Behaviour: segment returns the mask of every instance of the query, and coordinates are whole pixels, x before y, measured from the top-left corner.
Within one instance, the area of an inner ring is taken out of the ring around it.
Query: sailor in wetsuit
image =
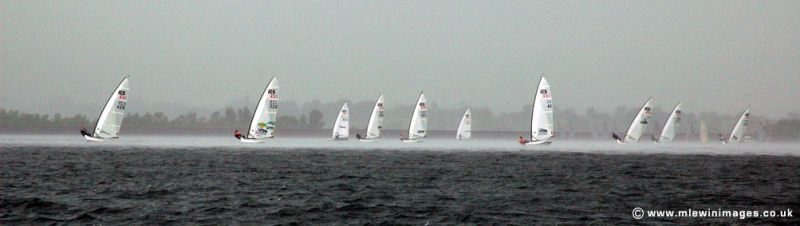
[[[82,126],[81,132],[80,130],[82,136],[90,136],[90,135],[86,129],[85,126]]]
[[[235,130],[234,136],[236,139],[240,139],[244,136],[237,130],[239,129]]]
[[[612,132],[612,137],[618,141],[621,141],[621,138],[614,132]]]

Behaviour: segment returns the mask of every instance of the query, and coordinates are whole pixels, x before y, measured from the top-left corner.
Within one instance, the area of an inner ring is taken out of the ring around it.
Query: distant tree
[[[307,127],[309,129],[319,129],[323,127],[324,126],[323,115],[319,110],[315,109],[314,109],[309,113]]]
[[[279,116],[277,121],[277,125],[284,129],[296,129],[300,128],[299,125],[300,124],[297,118],[293,116],[287,115],[282,115],[284,116]]]
[[[307,118],[305,114],[301,114],[298,120],[298,129],[309,129],[308,122]]]
[[[236,121],[236,116],[235,111],[233,107],[226,107],[225,110],[224,118],[226,122],[231,123],[235,123]]]

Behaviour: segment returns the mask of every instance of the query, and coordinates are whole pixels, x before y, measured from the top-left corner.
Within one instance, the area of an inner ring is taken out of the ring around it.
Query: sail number
[[[278,107],[278,101],[276,100],[269,100],[269,106],[267,106],[271,109],[277,109]]]

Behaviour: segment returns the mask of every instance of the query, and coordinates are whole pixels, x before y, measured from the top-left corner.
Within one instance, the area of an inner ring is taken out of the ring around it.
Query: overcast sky
[[[155,103],[215,109],[248,97],[254,103],[273,74],[281,81],[281,99],[299,101],[374,100],[379,93],[385,93],[387,104],[412,104],[421,89],[429,100],[443,107],[488,106],[497,112],[518,111],[532,100],[532,94],[542,72],[550,82],[556,107],[582,109],[592,107],[608,112],[617,106],[638,107],[651,95],[659,106],[671,109],[678,100],[684,101],[684,112],[714,112],[736,114],[752,103],[752,113],[776,119],[800,108],[800,1],[351,1],[234,1],[103,1],[2,1],[0,107],[25,111],[69,114],[90,112],[95,115],[124,74],[132,74],[129,109],[136,113],[136,106]]]

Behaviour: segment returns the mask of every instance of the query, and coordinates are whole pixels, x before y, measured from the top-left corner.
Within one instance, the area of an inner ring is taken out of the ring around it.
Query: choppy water
[[[511,140],[475,140],[464,142],[432,139],[420,144],[404,144],[390,138],[374,143],[327,141],[323,139],[287,138],[260,144],[241,144],[230,138],[200,137],[128,137],[107,143],[88,143],[76,136],[3,136],[0,160],[0,224],[79,223],[163,224],[168,223],[233,224],[315,224],[382,224],[519,223],[681,223],[800,223],[800,218],[752,218],[743,220],[727,218],[633,219],[630,211],[635,207],[650,209],[718,209],[769,210],[792,209],[800,212],[800,146],[796,144],[764,144],[724,145],[720,144],[620,145],[611,142],[557,142],[550,146],[522,148]]]

